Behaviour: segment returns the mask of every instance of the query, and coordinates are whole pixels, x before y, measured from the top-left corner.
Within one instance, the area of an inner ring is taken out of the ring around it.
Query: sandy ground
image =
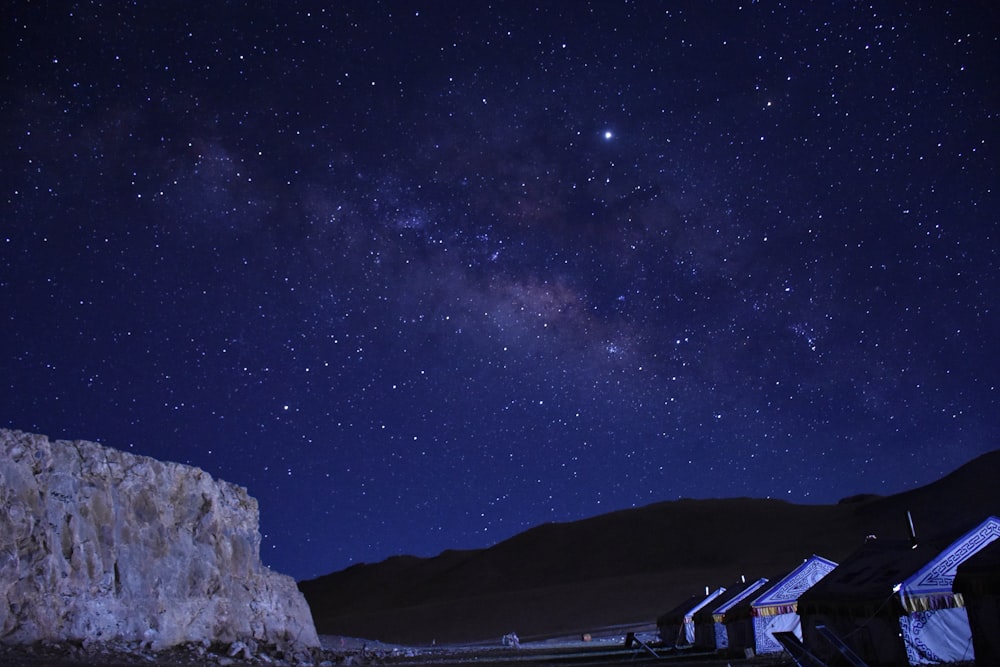
[[[362,639],[334,636],[321,636],[322,649],[285,654],[261,652],[249,655],[228,647],[184,646],[156,653],[134,647],[83,646],[51,643],[27,646],[0,645],[0,663],[6,667],[137,667],[191,667],[196,666],[243,667],[268,665],[276,667],[332,667],[336,665],[463,666],[468,665],[530,667],[595,667],[626,664],[636,667],[652,665],[719,667],[763,667],[792,664],[790,660],[779,658],[736,659],[719,657],[715,654],[653,649],[636,646],[625,648],[625,632],[622,628],[609,628],[586,637],[560,637],[521,642],[517,647],[499,638],[495,641],[478,643],[422,646],[403,646]],[[648,643],[655,641],[655,631],[639,629],[636,636]]]

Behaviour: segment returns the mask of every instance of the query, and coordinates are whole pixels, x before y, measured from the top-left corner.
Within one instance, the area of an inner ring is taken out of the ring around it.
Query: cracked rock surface
[[[272,572],[259,561],[258,505],[243,487],[217,480],[198,468],[139,456],[85,441],[51,441],[48,437],[0,428],[0,546],[0,642],[11,645],[44,642],[132,642],[154,651],[186,643],[243,643],[247,645],[316,647],[320,645],[308,606],[291,577]]]

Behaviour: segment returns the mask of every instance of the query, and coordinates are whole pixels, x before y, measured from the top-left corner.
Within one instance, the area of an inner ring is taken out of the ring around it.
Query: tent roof
[[[701,622],[714,621],[713,616],[717,614],[723,614],[744,600],[751,596],[767,583],[768,579],[761,578],[754,581],[744,582],[729,588],[709,605],[705,606],[695,614],[695,620]]]
[[[937,594],[951,596],[955,570],[965,557],[989,543],[990,535],[1000,536],[1000,523],[993,517],[956,539],[954,535],[919,540],[915,549],[908,540],[870,540],[847,558],[836,569],[800,597],[800,610],[806,612],[824,606],[834,606],[844,608],[886,604],[893,597],[896,590],[907,592],[906,586],[910,586],[908,597],[912,598]],[[935,588],[928,587],[927,582],[934,582]]]
[[[804,592],[813,586],[830,572],[837,567],[837,563],[814,554],[751,602],[751,607],[756,608],[794,604]]]
[[[951,594],[958,567],[970,557],[1000,537],[1000,519],[991,516],[954,542],[913,574],[902,581],[901,593],[904,597],[923,596],[945,593]]]
[[[695,606],[707,597],[704,595],[693,595],[677,606],[660,616],[657,620],[657,625],[662,625],[672,622],[682,622],[686,614]]]
[[[849,556],[834,570],[801,596],[800,609],[805,610],[816,604],[844,603],[849,601],[861,604],[872,601],[879,602],[886,600],[893,594],[893,587],[913,573],[940,551],[940,546],[922,540],[915,549],[909,541],[872,539]]]
[[[727,589],[724,587],[720,587],[713,591],[700,602],[686,612],[684,617],[692,617],[701,610],[707,607],[717,599],[721,595],[725,593]]]
[[[789,576],[798,569],[798,566],[792,570],[785,572],[780,575],[775,575],[774,579],[770,579],[765,585],[757,588],[749,595],[740,597],[739,601],[734,601],[728,607],[726,611],[726,622],[734,621],[751,617],[753,611],[752,604],[755,600],[755,594],[759,595],[766,587],[770,581],[779,581],[784,579]]]
[[[658,625],[662,625],[672,622],[683,622],[686,617],[692,615],[710,603],[727,590],[721,586],[707,595],[698,595],[692,596],[680,605],[660,616],[657,621]]]
[[[1000,595],[1000,540],[996,540],[958,566],[957,573],[953,586],[954,591],[968,597],[981,594]]]

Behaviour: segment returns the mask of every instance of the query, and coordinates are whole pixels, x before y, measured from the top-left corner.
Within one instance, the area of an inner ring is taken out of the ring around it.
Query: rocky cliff
[[[156,649],[188,642],[245,642],[281,646],[318,646],[319,642],[308,606],[291,578],[271,571],[259,562],[258,504],[242,487],[216,480],[198,468],[138,456],[84,441],[51,441],[45,436],[0,429],[0,641],[10,643],[53,641],[138,642]]]

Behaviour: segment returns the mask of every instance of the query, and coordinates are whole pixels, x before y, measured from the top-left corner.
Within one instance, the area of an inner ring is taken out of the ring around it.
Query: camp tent
[[[899,620],[910,664],[929,664],[973,659],[970,626],[961,596],[955,595],[952,589],[958,566],[970,557],[1000,537],[1000,519],[991,516],[981,524],[967,533],[915,573],[901,582],[896,589],[905,613]]]
[[[909,540],[870,539],[841,563],[834,571],[801,596],[798,609],[802,624],[803,641],[810,652],[831,663],[838,655],[838,650],[816,628],[823,626],[846,642],[851,650],[870,665],[907,664],[898,620],[902,613],[898,600],[894,602],[893,586],[927,562],[929,555],[937,554],[948,542],[938,545],[925,540],[915,550]]]
[[[748,649],[752,652],[755,648],[753,618],[751,614],[752,610],[750,604],[756,595],[760,595],[760,588],[754,593],[731,606],[726,612],[724,623],[728,647],[727,653],[737,655],[746,653]]]
[[[783,648],[773,637],[774,632],[789,631],[802,638],[797,606],[800,596],[834,569],[838,564],[815,554],[785,576],[750,603],[755,649],[757,655],[782,652]]]
[[[699,611],[694,615],[695,625],[695,644],[700,647],[718,650],[726,650],[730,644],[726,623],[728,613],[741,602],[747,600],[765,585],[768,580],[764,577],[751,582],[743,582],[727,589],[725,593]]]
[[[968,615],[976,659],[981,664],[989,664],[1000,665],[1000,540],[995,540],[959,566],[952,590],[963,598]]]
[[[693,596],[680,605],[660,617],[657,621],[660,637],[665,644],[681,648],[691,647],[695,641],[695,635],[694,614],[716,599],[726,590],[723,586],[705,595],[699,595]]]
[[[828,659],[839,653],[822,633],[834,633],[856,654],[870,664],[932,664],[974,659],[973,644],[963,598],[951,589],[959,565],[1000,536],[1000,521],[991,517],[959,537],[919,540],[915,546],[911,541],[871,540],[846,559],[843,564],[802,596],[799,605],[806,648],[819,657]]]
[[[664,645],[672,647],[676,644],[678,640],[683,634],[683,619],[687,611],[704,599],[705,595],[695,595],[688,598],[677,606],[658,617],[657,622],[657,626],[660,640]]]

